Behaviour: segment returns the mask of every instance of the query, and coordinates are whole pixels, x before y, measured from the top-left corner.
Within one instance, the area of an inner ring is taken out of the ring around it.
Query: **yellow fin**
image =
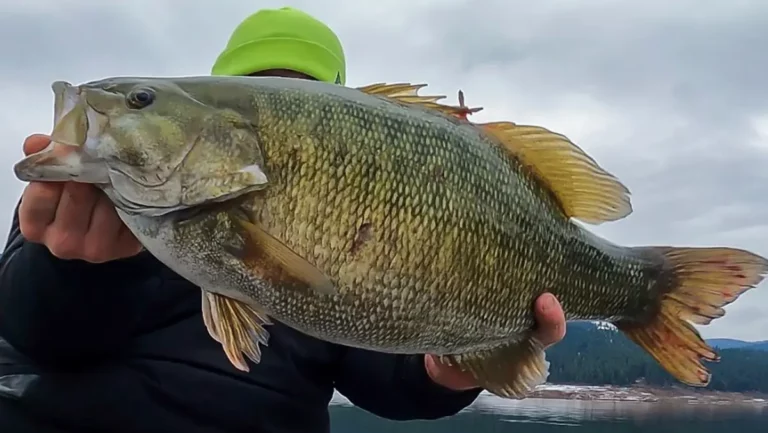
[[[459,367],[461,370],[470,372],[481,387],[491,393],[504,398],[522,399],[539,385],[545,383],[549,373],[549,363],[546,359],[543,345],[530,335],[517,343],[503,346],[498,348],[479,352],[441,356],[440,361],[447,365]]]
[[[602,168],[581,149],[566,137],[552,132],[542,127],[517,125],[511,122],[478,123],[480,128],[498,140],[502,146],[532,170],[539,179],[545,182],[557,199],[566,215],[590,224],[598,224],[624,218],[632,212],[629,190],[616,178]]]
[[[241,371],[248,372],[249,368],[243,355],[255,363],[259,363],[261,358],[261,352],[259,344],[268,345],[269,333],[263,326],[272,324],[269,318],[255,309],[243,303],[230,298],[202,290],[202,312],[205,325],[212,338],[221,344],[227,357],[233,365]]]
[[[464,101],[463,92],[459,92],[460,106],[450,106],[436,102],[445,98],[445,96],[424,96],[417,94],[420,89],[426,87],[426,84],[396,83],[377,83],[357,88],[358,90],[368,94],[382,96],[407,104],[417,105],[436,110],[445,114],[462,119],[466,119],[468,115],[481,111],[482,107],[471,108],[464,105]]]
[[[246,241],[245,247],[240,256],[248,265],[252,272],[260,278],[271,281],[284,287],[314,290],[321,294],[336,294],[336,288],[332,281],[323,273],[280,241],[269,234],[260,227],[242,218],[235,217],[234,219],[244,230]]]
[[[649,321],[644,324],[627,320],[615,323],[616,327],[645,350],[666,370],[679,381],[691,386],[705,386],[710,382],[711,374],[701,361],[718,362],[719,356],[701,337],[699,333],[688,321],[698,324],[708,324],[713,320],[724,315],[723,307],[734,301],[743,293],[760,283],[768,270],[768,260],[747,251],[728,248],[698,248],[642,247],[638,249],[660,253],[665,259],[672,286],[662,298],[658,313]]]

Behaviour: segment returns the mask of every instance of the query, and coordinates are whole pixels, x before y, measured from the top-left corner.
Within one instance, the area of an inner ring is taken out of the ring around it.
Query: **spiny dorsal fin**
[[[560,203],[566,215],[590,224],[598,224],[624,218],[632,212],[629,190],[615,177],[603,169],[581,149],[566,137],[541,127],[520,125],[509,122],[491,122],[477,125],[498,140],[508,151],[531,169],[542,180],[548,185]]]
[[[466,119],[468,115],[476,113],[482,110],[482,107],[471,108],[464,105],[463,96],[462,92],[459,93],[460,97],[460,106],[453,106],[437,103],[446,97],[441,95],[425,96],[417,94],[420,89],[426,87],[426,84],[396,83],[377,83],[357,88],[356,89],[368,94],[382,96],[407,104],[418,105],[439,111],[445,114],[463,119]]]

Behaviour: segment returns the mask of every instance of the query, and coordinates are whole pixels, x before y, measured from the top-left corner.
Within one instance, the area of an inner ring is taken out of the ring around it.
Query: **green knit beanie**
[[[270,69],[287,69],[306,74],[318,80],[344,85],[346,80],[345,59],[342,46],[336,34],[324,24],[308,14],[293,8],[285,7],[280,9],[263,9],[246,18],[233,32],[224,51],[220,54],[212,68],[212,75],[247,75]]]

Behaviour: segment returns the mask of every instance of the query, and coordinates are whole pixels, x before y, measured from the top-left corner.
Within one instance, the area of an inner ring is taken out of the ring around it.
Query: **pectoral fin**
[[[243,261],[247,264],[254,275],[284,287],[312,290],[321,294],[336,294],[336,287],[328,277],[316,267],[300,256],[283,243],[265,231],[260,227],[244,219],[235,217],[234,219],[244,230],[246,241],[245,247],[237,253]]]
[[[548,376],[549,364],[546,360],[543,346],[532,336],[517,343],[486,351],[456,355],[447,355],[440,358],[444,364],[457,367],[472,374],[480,386],[490,392],[501,397],[519,399],[523,398],[537,386],[544,383]]]
[[[202,312],[205,325],[212,338],[221,344],[227,357],[233,365],[241,371],[248,372],[249,368],[243,355],[255,363],[259,363],[261,358],[261,352],[259,344],[268,345],[269,333],[264,327],[271,324],[268,316],[245,304],[230,298],[202,290]]]

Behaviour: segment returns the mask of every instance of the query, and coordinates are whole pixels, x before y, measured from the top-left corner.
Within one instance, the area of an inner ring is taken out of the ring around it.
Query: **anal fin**
[[[233,365],[241,371],[248,372],[249,368],[243,355],[255,363],[259,363],[261,359],[261,350],[259,344],[268,345],[269,333],[263,326],[272,324],[268,316],[243,303],[227,297],[202,290],[202,312],[205,325],[212,338],[221,344],[227,357]]]
[[[546,359],[543,345],[531,336],[519,342],[480,352],[441,356],[440,361],[447,365],[459,367],[461,370],[470,372],[477,381],[479,386],[491,393],[504,398],[522,399],[539,385],[545,383],[549,373],[549,363]]]

